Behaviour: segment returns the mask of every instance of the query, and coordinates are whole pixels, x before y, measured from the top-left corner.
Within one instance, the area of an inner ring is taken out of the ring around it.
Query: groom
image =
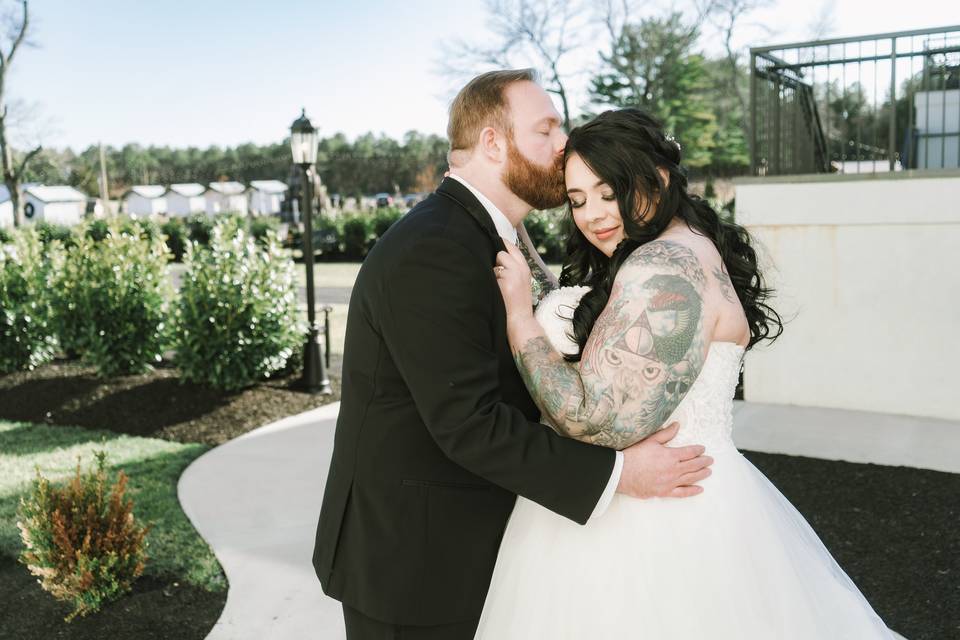
[[[493,270],[497,252],[517,239],[516,228],[531,209],[557,207],[565,198],[561,159],[566,139],[558,113],[530,69],[484,73],[468,83],[452,102],[448,127],[451,172],[434,193],[393,225],[368,255],[357,278],[349,305],[342,379],[342,398],[331,464],[318,527],[313,563],[325,593],[342,602],[348,639],[471,639],[475,632],[507,520],[518,493],[579,524],[601,517],[615,491],[636,497],[695,495],[701,487],[682,485],[677,462],[694,458],[703,468],[712,462],[699,447],[669,448],[663,444],[677,432],[675,426],[620,453],[562,438],[538,422],[539,412],[524,387],[507,343],[505,311]]]

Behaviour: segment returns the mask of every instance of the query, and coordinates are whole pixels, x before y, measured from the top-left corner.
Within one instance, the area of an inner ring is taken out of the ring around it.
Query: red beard
[[[559,207],[565,202],[566,196],[562,156],[558,156],[552,166],[546,167],[536,164],[523,155],[515,145],[512,136],[507,139],[508,151],[508,165],[502,179],[505,185],[518,197],[533,208],[541,210]]]

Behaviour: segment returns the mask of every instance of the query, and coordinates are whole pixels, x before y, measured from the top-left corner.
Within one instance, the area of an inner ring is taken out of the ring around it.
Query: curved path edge
[[[208,542],[225,572],[229,585],[225,607],[207,638],[211,640],[272,640],[303,639],[342,640],[344,633],[340,603],[324,595],[311,563],[317,522],[331,454],[339,403],[333,403],[263,426],[215,448],[195,460],[182,474],[177,487],[182,508],[202,537]]]

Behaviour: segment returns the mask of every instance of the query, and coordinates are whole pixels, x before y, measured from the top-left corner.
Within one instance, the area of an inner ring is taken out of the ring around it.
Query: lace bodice
[[[733,447],[732,433],[733,421],[733,398],[738,380],[741,362],[745,351],[744,347],[732,342],[712,342],[709,347],[702,370],[681,402],[665,424],[675,421],[681,423],[678,435],[670,441],[669,446],[681,446],[689,444],[700,444],[709,449],[720,447]],[[572,314],[587,287],[563,287],[545,296],[536,310],[536,316],[554,347],[565,353],[576,352],[576,344],[570,339]]]
[[[733,447],[732,433],[733,423],[733,398],[738,381],[741,362],[744,354],[744,347],[732,342],[712,342],[709,347],[703,368],[686,395],[668,419],[667,424],[677,420],[681,426],[678,435],[670,441],[669,446],[681,446],[691,444],[702,444],[708,449],[724,446]]]

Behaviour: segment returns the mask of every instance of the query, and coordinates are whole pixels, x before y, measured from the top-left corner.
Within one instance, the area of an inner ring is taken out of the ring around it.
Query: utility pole
[[[107,175],[105,161],[105,154],[102,140],[99,144],[100,174],[100,195],[104,210],[104,216],[108,218],[111,216],[108,189]]]

